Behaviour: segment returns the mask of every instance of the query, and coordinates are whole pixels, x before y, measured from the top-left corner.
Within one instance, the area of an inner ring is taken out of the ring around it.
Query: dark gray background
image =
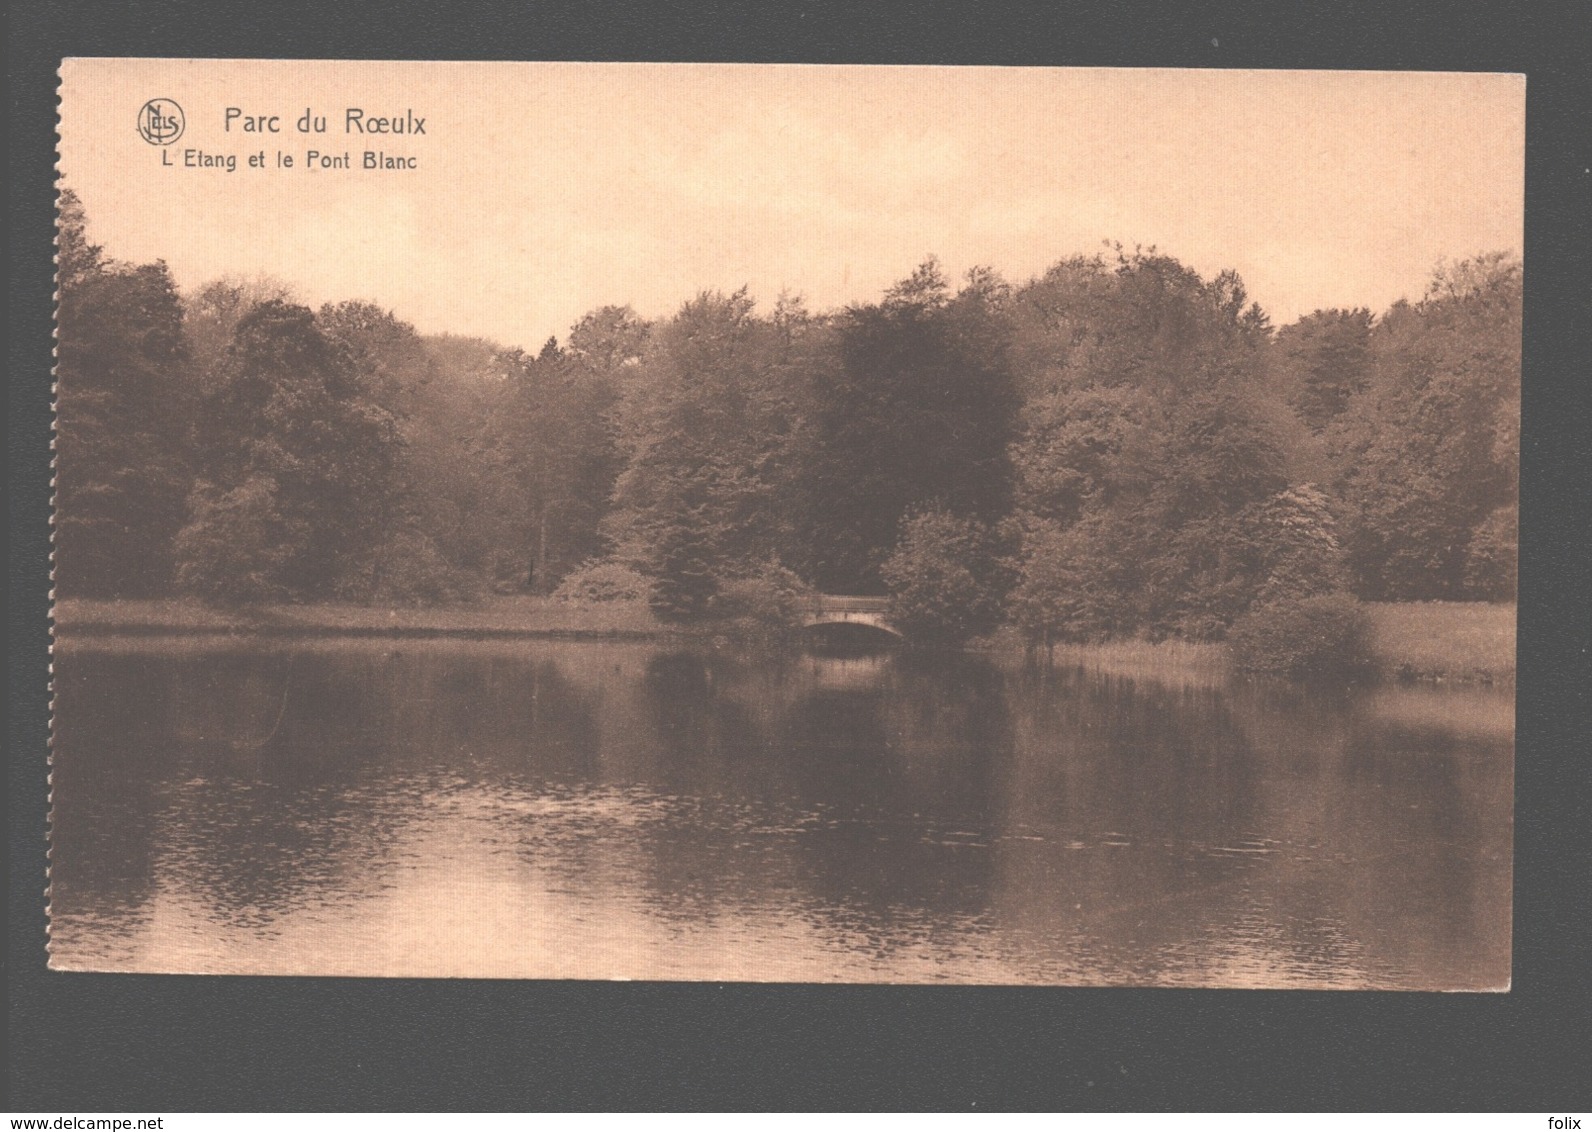
[[[1589,227],[1592,223],[1592,120],[1587,116],[1592,30],[1585,6],[1324,4],[1303,18],[1274,3],[1168,13],[1113,4],[876,12],[789,2],[757,14],[676,2],[647,11],[592,4],[133,3],[35,3],[9,13],[10,424],[8,1110],[12,1112],[296,1110],[830,1108],[957,1109],[1371,1109],[1586,1111],[1592,1078],[1588,893],[1592,574]],[[62,55],[633,60],[1486,70],[1528,73],[1526,323],[1514,990],[1508,995],[458,982],[62,975],[44,969],[47,591],[55,70]]]

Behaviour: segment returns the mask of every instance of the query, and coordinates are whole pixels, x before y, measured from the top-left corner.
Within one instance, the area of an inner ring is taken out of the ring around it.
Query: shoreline
[[[58,644],[86,638],[230,637],[236,639],[554,640],[629,641],[689,639],[724,632],[720,627],[680,628],[661,623],[641,604],[570,604],[541,596],[492,597],[474,605],[395,608],[338,604],[280,605],[231,612],[180,599],[100,601],[66,598],[52,609],[54,638]],[[1367,603],[1374,667],[1381,682],[1507,686],[1515,681],[1515,607],[1477,603]],[[1060,645],[1055,651],[1056,662],[1148,676],[1198,675],[1205,680],[1227,677],[1229,669],[1225,645],[1121,640],[1089,645]],[[1024,647],[1002,632],[992,642],[1000,652]]]
[[[674,637],[681,631],[658,622],[644,605],[571,605],[542,597],[491,598],[476,604],[423,607],[393,607],[338,604],[275,605],[226,610],[180,599],[98,601],[74,598],[58,602],[52,611],[55,638],[96,637],[216,636],[273,638],[516,639],[646,639]]]
[[[153,638],[158,637],[211,637],[289,639],[333,639],[346,638],[491,640],[496,639],[629,640],[671,639],[687,634],[665,629],[627,629],[406,626],[351,626],[343,627],[289,624],[177,626],[97,622],[81,624],[56,625],[55,638],[110,637]]]

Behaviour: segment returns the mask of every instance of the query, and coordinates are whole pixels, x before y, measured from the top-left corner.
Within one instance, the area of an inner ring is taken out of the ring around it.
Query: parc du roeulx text
[[[272,154],[263,149],[242,154],[242,162],[249,168],[299,168],[310,171],[360,169],[374,171],[414,170],[419,167],[419,155],[381,150],[335,151],[311,148],[296,154],[279,149]],[[223,110],[223,133],[263,139],[265,135],[313,135],[334,132],[339,118],[306,108],[299,116],[254,112],[230,105]],[[427,118],[406,107],[400,112],[375,112],[362,107],[346,107],[340,119],[343,136],[427,136]],[[235,171],[240,163],[240,154],[212,152],[189,146],[176,155],[169,151],[162,152],[162,165]]]

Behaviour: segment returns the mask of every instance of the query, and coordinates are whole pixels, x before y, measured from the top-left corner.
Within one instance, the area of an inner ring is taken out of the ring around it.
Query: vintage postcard
[[[93,59],[61,67],[50,961],[60,971],[1506,991],[1510,976],[1525,79],[1512,74]]]

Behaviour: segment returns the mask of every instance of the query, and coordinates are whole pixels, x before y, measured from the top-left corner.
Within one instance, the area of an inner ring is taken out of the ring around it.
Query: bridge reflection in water
[[[809,651],[805,661],[814,690],[821,691],[859,692],[877,690],[882,686],[893,658],[891,652],[878,649],[863,651],[860,647],[851,649],[822,648]]]

